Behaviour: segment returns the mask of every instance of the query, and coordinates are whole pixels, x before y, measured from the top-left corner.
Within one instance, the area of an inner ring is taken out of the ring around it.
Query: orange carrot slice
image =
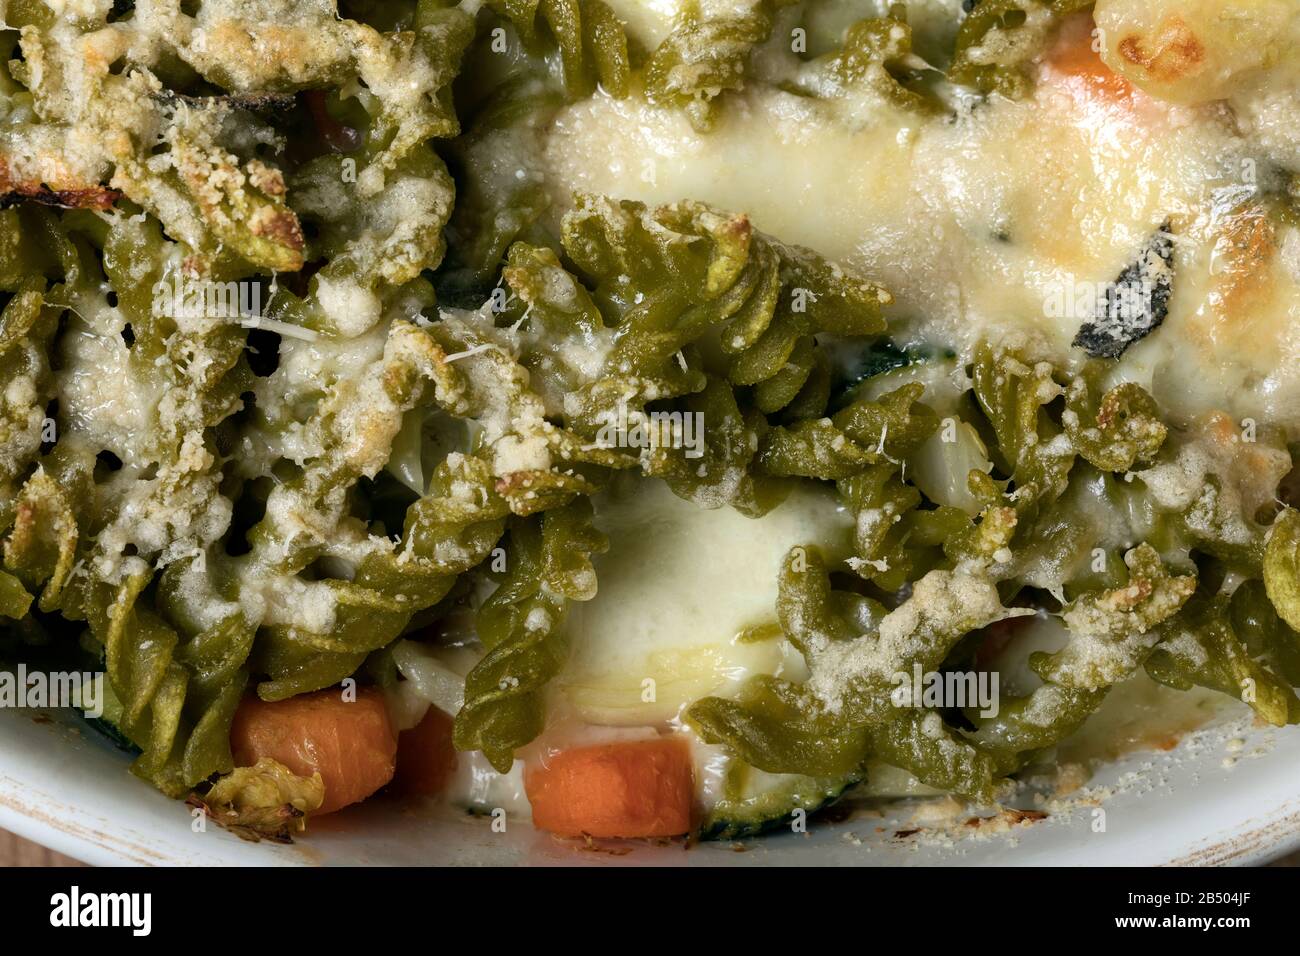
[[[395,787],[400,792],[412,795],[432,796],[443,792],[456,766],[456,753],[452,741],[453,719],[437,707],[430,706],[425,716],[417,726],[401,732],[398,741]]]
[[[370,796],[393,779],[397,747],[382,694],[373,689],[361,689],[354,702],[345,701],[339,689],[330,689],[269,703],[252,696],[241,703],[232,725],[231,748],[237,766],[254,766],[260,757],[273,758],[297,775],[309,777],[319,771],[325,786],[325,799],[316,815],[332,812]]]
[[[671,837],[690,831],[693,794],[692,767],[688,746],[680,739],[668,737],[650,740],[615,743],[562,751],[542,765],[529,768],[525,775],[525,788],[532,807],[534,826],[565,837],[586,835],[596,837]]]
[[[1094,98],[1119,103],[1127,101],[1136,93],[1136,88],[1124,77],[1111,70],[1094,47],[1093,22],[1089,16],[1081,16],[1066,22],[1048,54],[1048,62],[1055,71],[1064,76],[1076,78]]]

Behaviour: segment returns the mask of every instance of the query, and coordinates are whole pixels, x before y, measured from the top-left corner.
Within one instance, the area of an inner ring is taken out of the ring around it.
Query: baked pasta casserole
[[[90,725],[133,754],[132,773],[244,837],[289,840],[315,815],[402,793],[570,837],[735,838],[794,825],[834,801],[948,795],[975,809],[1009,804],[1030,781],[1090,772],[1137,722],[1165,733],[1236,707],[1281,728],[1300,714],[1300,6],[1292,0],[163,0],[0,0],[0,657],[10,669],[103,672],[97,700],[79,699]]]

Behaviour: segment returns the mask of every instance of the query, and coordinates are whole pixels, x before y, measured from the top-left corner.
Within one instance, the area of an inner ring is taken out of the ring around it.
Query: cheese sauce
[[[1265,144],[1239,129],[1232,110],[1220,101],[1188,107],[1156,99],[1109,71],[1089,48],[1087,16],[1067,23],[1055,47],[1038,67],[1035,93],[1021,102],[994,97],[951,118],[920,116],[873,96],[817,100],[758,82],[727,100],[712,131],[700,134],[679,111],[656,109],[635,96],[621,101],[599,95],[561,110],[544,137],[542,165],[558,211],[568,207],[572,191],[603,193],[657,204],[690,198],[749,214],[758,227],[787,241],[805,244],[880,281],[896,296],[892,325],[915,337],[967,350],[981,338],[1028,339],[1058,362],[1083,359],[1070,345],[1092,297],[1133,261],[1155,230],[1168,221],[1175,240],[1173,293],[1165,325],[1124,353],[1116,377],[1140,381],[1176,418],[1191,419],[1210,407],[1284,423],[1300,432],[1300,235],[1267,216],[1259,197],[1270,171]]]
[[[781,674],[791,665],[788,646],[770,626],[776,624],[776,593],[781,564],[792,546],[817,544],[831,561],[849,555],[852,518],[829,488],[799,487],[786,501],[760,519],[750,519],[729,508],[706,510],[675,496],[662,481],[640,481],[631,495],[598,502],[596,524],[611,537],[610,551],[594,559],[600,588],[594,600],[572,604],[565,627],[573,648],[568,668],[558,682],[561,699],[585,720],[600,725],[663,725],[677,717],[683,708],[703,696],[732,693],[752,674]]]

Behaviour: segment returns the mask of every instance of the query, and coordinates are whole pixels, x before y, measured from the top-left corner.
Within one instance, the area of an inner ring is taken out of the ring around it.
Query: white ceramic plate
[[[646,865],[1108,865],[1259,863],[1300,847],[1300,729],[1253,729],[1248,718],[1232,717],[1187,738],[1170,753],[1135,755],[1102,770],[1088,786],[1113,787],[1116,792],[1103,802],[1104,831],[1095,807],[1084,803],[995,837],[961,824],[950,829],[951,839],[929,833],[901,837],[917,808],[905,806],[880,816],[859,813],[843,822],[813,826],[807,834],[782,833],[745,842],[746,853],[729,844],[703,844],[690,849],[636,843],[583,848],[534,832],[524,821],[510,821],[506,833],[494,833],[488,819],[380,800],[313,823],[308,837],[291,846],[248,843],[215,827],[195,833],[185,805],[166,799],[126,772],[128,759],[88,729],[57,715],[52,719],[21,711],[0,711],[0,827],[91,864],[260,865],[363,864]]]

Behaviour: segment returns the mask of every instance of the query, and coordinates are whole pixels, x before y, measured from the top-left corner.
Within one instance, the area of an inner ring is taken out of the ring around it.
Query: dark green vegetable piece
[[[796,810],[809,815],[832,805],[863,778],[861,772],[833,777],[815,778],[798,775],[769,775],[735,760],[724,771],[723,793],[701,821],[698,833],[701,840],[736,840],[789,827],[796,821]]]
[[[1137,256],[1106,289],[1103,302],[1099,302],[1096,314],[1081,326],[1072,343],[1096,358],[1117,358],[1133,344],[1155,331],[1166,318],[1173,284],[1173,239],[1170,224],[1167,220],[1149,239]]]

